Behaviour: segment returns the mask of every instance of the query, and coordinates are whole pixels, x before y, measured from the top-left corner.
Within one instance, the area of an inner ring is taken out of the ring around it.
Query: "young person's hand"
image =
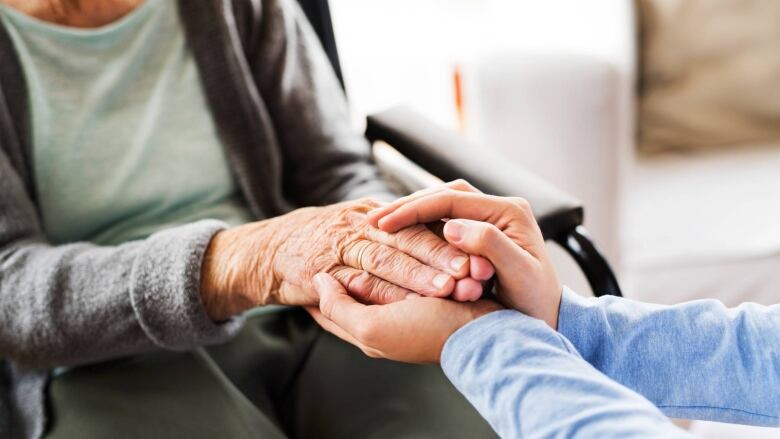
[[[438,363],[445,343],[454,332],[469,322],[485,314],[503,308],[498,303],[488,300],[480,300],[473,302],[459,302],[447,299],[421,296],[414,293],[407,294],[406,299],[383,305],[366,305],[354,300],[336,279],[325,273],[319,273],[314,278],[314,286],[319,295],[319,308],[313,307],[306,308],[316,321],[326,330],[359,348],[369,356],[414,363]]]
[[[488,259],[496,269],[498,299],[505,305],[546,322],[556,330],[561,298],[561,286],[547,252],[542,235],[527,201],[520,198],[508,198],[485,195],[463,180],[459,180],[418,192],[368,212],[369,223],[386,232],[395,232],[406,227],[450,218],[444,228],[444,237],[453,246],[469,254],[482,256]]]

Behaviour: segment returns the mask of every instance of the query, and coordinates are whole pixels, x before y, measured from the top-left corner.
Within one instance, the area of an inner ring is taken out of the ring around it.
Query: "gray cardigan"
[[[211,236],[225,225],[214,221],[203,221],[162,231],[142,240],[106,248],[83,242],[54,246],[48,242],[40,221],[32,168],[31,125],[24,74],[9,36],[0,22],[0,359],[0,401],[0,437],[40,437],[45,429],[44,392],[49,367],[81,364],[156,349],[186,350],[196,346],[225,340],[240,327],[240,319],[217,324],[209,320],[200,302],[198,289],[201,259]],[[294,0],[211,0],[195,3],[180,0],[187,41],[193,52],[211,112],[247,205],[257,219],[279,215],[299,205],[326,204],[363,196],[390,197],[390,192],[370,162],[368,143],[351,129],[344,96],[316,37]]]

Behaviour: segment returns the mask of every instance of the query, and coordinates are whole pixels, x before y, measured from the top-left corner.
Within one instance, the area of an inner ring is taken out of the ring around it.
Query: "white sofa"
[[[590,32],[587,43],[564,39],[546,43],[538,41],[557,32],[573,33],[571,20],[563,20],[567,29],[557,29],[552,21],[542,36],[537,33],[530,50],[509,50],[480,55],[464,65],[470,134],[484,144],[494,146],[560,187],[585,200],[586,224],[612,263],[628,297],[659,303],[674,303],[711,296],[732,305],[746,300],[773,304],[780,300],[780,171],[780,145],[753,145],[709,153],[642,156],[635,154],[636,25],[631,1],[606,0],[594,11],[581,17],[582,33],[596,27],[599,32]],[[563,266],[564,278],[574,272]],[[570,283],[583,285],[577,278]]]

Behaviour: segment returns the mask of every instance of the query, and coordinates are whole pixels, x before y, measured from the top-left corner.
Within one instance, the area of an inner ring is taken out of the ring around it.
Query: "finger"
[[[313,308],[312,310],[307,309],[316,322],[326,331],[347,342],[355,346],[368,356],[375,358],[381,358],[385,356],[380,351],[371,347],[360,341],[334,322],[328,319],[317,309]]]
[[[368,228],[366,232],[367,238],[394,248],[413,257],[424,264],[450,274],[457,279],[465,278],[469,273],[469,260],[468,255],[447,243],[444,239],[439,237],[424,225],[415,225],[391,234],[374,228]]]
[[[399,207],[409,202],[429,194],[440,191],[444,189],[449,189],[467,192],[481,192],[465,180],[458,179],[453,181],[421,190],[404,197],[402,197],[387,205],[379,207],[368,212],[369,222],[376,228],[379,220],[386,215],[394,211]]]
[[[325,317],[317,307],[307,307],[306,310],[312,317],[322,328],[345,341],[349,343],[362,348],[361,344],[350,334],[330,320]]]
[[[287,282],[282,281],[278,289],[278,303],[281,304],[295,306],[304,306],[316,304],[318,301],[318,297],[315,291],[310,288],[307,288]]]
[[[482,256],[488,259],[498,273],[511,273],[517,269],[518,265],[533,257],[527,251],[515,243],[494,225],[484,222],[462,219],[448,221],[444,229],[445,238],[454,245],[471,254]]]
[[[470,277],[476,280],[480,281],[484,281],[489,279],[495,274],[495,270],[493,266],[490,261],[481,256],[471,255],[470,258]]]
[[[483,290],[481,283],[471,278],[464,278],[457,282],[451,297],[455,300],[463,302],[469,301],[472,302],[477,300],[482,296]]]
[[[372,226],[376,227],[379,220],[384,216],[393,211],[402,205],[425,195],[441,190],[442,187],[436,186],[434,187],[426,188],[400,198],[388,204],[373,209],[367,212],[368,221]]]
[[[315,288],[320,297],[319,304],[319,310],[327,319],[332,321],[347,332],[352,333],[350,329],[368,316],[367,310],[369,306],[361,304],[348,294],[346,290],[335,278],[328,274],[324,273],[318,273],[313,280]]]
[[[371,347],[369,342],[376,332],[376,328],[381,328],[383,324],[382,314],[377,314],[376,310],[386,307],[374,305],[363,305],[347,294],[343,286],[333,277],[325,273],[318,273],[314,278],[315,289],[320,296],[319,310],[324,318],[332,322],[334,326],[328,325],[329,330],[333,330],[335,335],[339,336],[343,335],[345,340],[355,344],[369,356],[380,356],[380,353]]]
[[[329,270],[329,273],[343,285],[353,297],[364,303],[373,304],[383,304],[392,303],[406,298],[411,291],[377,277],[365,271],[345,266],[339,266]]]
[[[520,205],[520,201],[516,199],[452,190],[442,190],[406,203],[378,221],[378,226],[382,231],[392,232],[416,224],[423,224],[439,220],[443,218],[463,218],[489,222],[500,227],[510,219],[516,220],[520,219],[528,221],[528,212],[523,211]]]
[[[469,267],[468,276],[478,281],[484,281],[490,279],[495,273],[495,269],[489,261],[483,257],[474,255],[469,255]],[[438,237],[446,241],[443,230],[446,223],[445,220],[426,223],[426,227],[434,233]],[[457,275],[456,279],[460,279]]]
[[[359,240],[347,247],[342,256],[344,265],[362,269],[391,283],[427,296],[442,297],[449,295],[454,287],[455,280],[451,275],[424,264],[403,252],[386,245],[366,240]]]
[[[446,183],[445,182],[444,186],[451,189],[460,191],[478,193],[483,193],[480,190],[464,179],[457,179]]]

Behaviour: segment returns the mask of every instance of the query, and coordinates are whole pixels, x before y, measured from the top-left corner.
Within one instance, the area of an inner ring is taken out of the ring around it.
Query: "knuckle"
[[[333,267],[325,271],[335,278],[340,282],[347,283],[349,279],[349,274],[346,270],[346,267],[340,266],[337,267]]]
[[[369,292],[369,298],[375,303],[386,303],[388,299],[391,295],[391,291],[388,284],[375,277],[374,277],[369,280],[368,286]]]
[[[448,187],[456,189],[462,191],[466,191],[473,192],[477,191],[475,187],[464,179],[460,178],[447,183]]]
[[[476,244],[481,245],[485,243],[489,237],[489,229],[486,227],[479,227],[475,235],[476,240]]]
[[[482,224],[479,229],[477,235],[478,241],[478,245],[483,246],[490,246],[494,244],[497,240],[502,232],[495,226],[491,224]]]
[[[510,199],[518,211],[528,215],[531,211],[531,206],[529,202],[524,198],[518,197],[514,197]]]
[[[423,286],[427,287],[431,277],[433,277],[430,273],[430,269],[426,266],[416,263],[407,263],[403,268],[403,274],[405,274],[405,277],[419,287]]]
[[[428,244],[428,248],[426,248],[426,252],[431,254],[434,258],[445,257],[450,257],[454,254],[459,252],[447,242],[430,232],[431,234],[431,238]]]
[[[303,276],[310,279],[314,277],[318,273],[323,271],[331,274],[337,264],[335,262],[331,257],[314,256],[314,257],[303,258],[301,267]]]
[[[382,259],[382,265],[386,266],[393,269],[399,269],[404,268],[408,261],[405,257],[404,258],[405,254],[398,250],[393,249],[386,254]]]
[[[403,230],[400,236],[406,246],[413,248],[424,247],[427,238],[426,234],[427,230],[425,227],[426,226],[418,225]]]
[[[367,247],[368,241],[358,239],[354,239],[341,246],[340,258],[343,263],[350,266],[361,267],[368,249]]]
[[[381,203],[377,199],[370,197],[364,197],[355,201],[355,206],[364,208],[368,208],[368,210],[381,206]]]
[[[457,250],[444,241],[438,240],[438,242],[432,243],[426,251],[430,256],[430,260],[435,261],[435,263],[446,266],[448,261],[452,258],[463,253]]]
[[[376,330],[376,326],[371,320],[367,319],[358,324],[355,330],[355,338],[365,345],[371,345],[376,338],[377,331]]]
[[[350,291],[359,292],[363,292],[369,290],[371,287],[371,281],[372,277],[368,272],[362,271],[355,271],[349,276],[350,278],[347,283]]]
[[[384,254],[385,253],[380,245],[366,242],[365,250],[362,252],[360,261],[361,267],[379,267],[383,264]]]
[[[339,256],[340,261],[347,263],[347,261],[351,260],[353,255],[359,254],[359,249],[356,247],[360,244],[358,240],[350,240],[338,246],[338,250]]]

